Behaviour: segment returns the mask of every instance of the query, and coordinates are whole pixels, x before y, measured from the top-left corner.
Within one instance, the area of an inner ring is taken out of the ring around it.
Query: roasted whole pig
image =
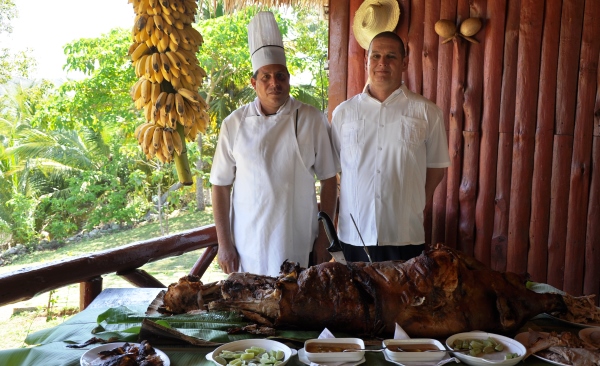
[[[281,274],[278,278],[242,273],[233,273],[226,280],[203,287],[202,296],[193,304],[182,305],[177,302],[178,298],[185,299],[196,298],[196,294],[165,296],[164,307],[167,311],[185,312],[198,309],[240,311],[249,319],[261,325],[279,328],[313,330],[329,329],[359,335],[392,335],[397,322],[411,337],[444,337],[461,332],[476,330],[505,334],[515,333],[529,318],[544,312],[566,312],[566,305],[560,294],[541,294],[528,290],[520,277],[514,274],[494,271],[474,259],[443,245],[437,246],[408,261],[392,261],[373,263],[356,262],[345,265],[334,262],[325,263],[305,269],[286,261],[281,268]],[[181,292],[181,288],[197,288],[189,285],[183,285],[170,285],[167,294]],[[185,281],[199,281],[188,276]]]

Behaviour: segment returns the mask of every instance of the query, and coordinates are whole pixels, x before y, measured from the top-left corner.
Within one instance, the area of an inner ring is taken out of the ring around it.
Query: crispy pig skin
[[[286,328],[342,331],[359,335],[393,335],[396,322],[412,337],[446,337],[459,332],[478,330],[509,335],[516,331],[530,318],[544,312],[565,312],[566,307],[561,295],[536,293],[527,289],[521,279],[515,274],[494,271],[474,259],[443,245],[437,246],[408,261],[392,261],[373,263],[354,262],[344,265],[332,261],[305,269],[291,262],[284,262],[279,278],[237,273],[231,274],[221,287],[221,298],[209,303],[209,310],[237,310],[260,324],[282,328]]]

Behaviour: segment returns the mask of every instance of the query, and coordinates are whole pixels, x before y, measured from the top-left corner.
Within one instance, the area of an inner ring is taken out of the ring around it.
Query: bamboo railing
[[[117,248],[50,263],[35,267],[29,267],[13,272],[0,275],[0,306],[29,299],[38,294],[76,283],[80,283],[80,310],[85,309],[102,290],[102,274],[115,273],[137,287],[167,287],[144,271],[139,269],[144,264],[199,249],[207,248],[190,271],[190,274],[202,276],[217,253],[217,238],[214,224],[203,227],[175,234],[138,242]]]

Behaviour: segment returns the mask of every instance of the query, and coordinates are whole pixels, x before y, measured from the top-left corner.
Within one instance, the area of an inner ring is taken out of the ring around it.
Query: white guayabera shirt
[[[427,168],[444,168],[450,165],[445,129],[441,110],[432,102],[422,96],[412,92],[404,84],[381,103],[367,92],[364,92],[340,104],[333,112],[332,131],[332,142],[341,164],[340,202],[338,228],[339,240],[361,246],[361,242],[350,216],[354,217],[366,245],[407,245],[424,243],[423,211],[426,203],[425,184]]]

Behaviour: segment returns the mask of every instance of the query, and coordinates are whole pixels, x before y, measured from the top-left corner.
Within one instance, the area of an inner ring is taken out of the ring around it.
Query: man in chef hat
[[[239,108],[223,120],[212,167],[210,181],[213,186],[213,211],[218,239],[218,261],[225,273],[240,272],[277,276],[284,261],[289,260],[307,268],[312,251],[314,264],[330,260],[325,232],[318,226],[315,187],[315,177],[321,181],[320,195],[321,209],[333,217],[337,198],[337,182],[336,175],[339,171],[339,163],[333,152],[330,140],[330,127],[325,115],[313,107],[300,102],[290,96],[290,80],[281,34],[272,12],[259,12],[248,25],[248,38],[253,70],[251,83],[257,94],[256,100]]]

